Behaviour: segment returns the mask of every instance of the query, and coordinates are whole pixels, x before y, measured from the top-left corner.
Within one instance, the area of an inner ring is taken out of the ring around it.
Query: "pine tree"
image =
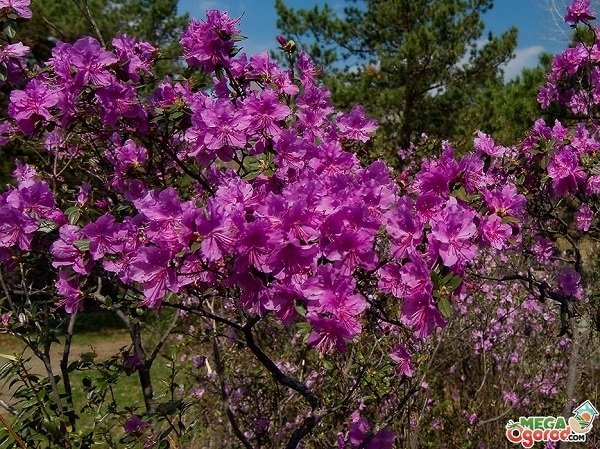
[[[31,21],[25,22],[19,32],[19,38],[31,47],[33,56],[39,61],[46,60],[56,40],[73,41],[80,37],[90,35],[109,44],[111,38],[122,32],[150,42],[160,48],[163,61],[159,69],[160,75],[172,72],[181,66],[171,58],[176,54],[179,39],[189,19],[187,14],[179,15],[177,9],[178,0],[64,0],[58,1],[32,0],[32,8],[34,13]]]
[[[337,15],[329,5],[308,10],[297,10],[287,7],[283,0],[276,0],[276,8],[279,15],[278,26],[286,37],[294,39],[310,53],[328,74],[323,81],[332,89],[334,102],[341,107],[349,107],[357,102],[365,105],[368,113],[379,119],[382,128],[375,143],[381,155],[392,159],[397,147],[406,148],[412,139],[423,133],[442,138],[452,138],[456,134],[461,112],[489,80],[497,79],[501,74],[501,65],[510,59],[516,46],[517,30],[513,27],[497,37],[491,35],[482,40],[484,28],[483,16],[493,5],[493,0],[348,0],[343,16]]]

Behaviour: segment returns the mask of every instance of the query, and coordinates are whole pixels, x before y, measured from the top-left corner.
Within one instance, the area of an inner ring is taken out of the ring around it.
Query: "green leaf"
[[[85,363],[86,362],[93,362],[93,361],[97,356],[98,355],[94,352],[93,351],[89,352],[83,353],[79,356],[81,357],[81,361]]]
[[[9,21],[4,22],[3,27],[3,32],[11,39],[15,37],[16,33],[15,25],[14,22],[9,20]]]
[[[16,356],[0,353],[0,357],[15,362],[18,360]]]
[[[452,306],[450,302],[447,298],[440,298],[438,302],[438,307],[440,311],[445,318],[450,318],[450,317],[452,313]]]
[[[306,335],[312,330],[312,326],[309,323],[305,322],[298,322],[296,326],[300,335]]]
[[[90,244],[90,240],[78,240],[74,242],[73,241],[73,245],[80,251],[84,252],[89,251]]]
[[[5,62],[0,62],[0,81],[6,81],[8,77],[8,70],[7,66]]]
[[[515,217],[509,216],[504,216],[502,219],[503,223],[520,223],[521,221],[521,220]]]
[[[446,285],[446,287],[452,291],[453,291],[459,286],[462,281],[462,278],[459,276],[454,275],[449,281]]]
[[[436,268],[436,270],[432,271],[431,274],[431,279],[434,285],[434,290],[435,290],[439,289],[442,285],[442,280],[440,276]]]
[[[299,304],[295,304],[295,309],[298,314],[303,317],[305,317],[307,312],[307,311],[303,306]]]
[[[0,368],[0,379],[3,379],[9,376],[12,371],[14,366],[12,362],[8,362],[1,366]]]
[[[468,202],[469,199],[467,194],[463,186],[461,186],[461,187],[452,192],[452,195],[458,199],[459,199],[465,202]]]
[[[451,272],[450,272],[445,276],[444,276],[440,284],[444,286],[447,285],[454,276],[455,275]]]
[[[57,227],[58,227],[54,221],[43,219],[41,219],[39,223],[38,230],[40,232],[46,233],[47,234],[57,229]]]
[[[74,207],[69,208],[65,211],[69,222],[71,225],[75,225],[78,221],[81,215],[81,211],[80,211],[79,207],[74,206]]]

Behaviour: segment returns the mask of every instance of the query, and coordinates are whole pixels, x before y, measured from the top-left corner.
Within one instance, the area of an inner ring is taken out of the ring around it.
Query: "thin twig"
[[[284,374],[277,366],[264,352],[257,344],[252,333],[252,329],[258,320],[257,318],[251,320],[248,324],[243,327],[244,334],[248,348],[253,352],[256,357],[271,374],[277,382],[299,393],[310,405],[314,409],[320,405],[321,401],[305,384],[298,380]]]
[[[70,317],[64,344],[63,353],[60,364],[61,373],[62,373],[67,403],[69,407],[69,421],[74,432],[76,429],[76,423],[73,399],[72,389],[70,381],[70,377],[68,367],[72,338],[77,315],[77,310],[75,310]]]
[[[177,310],[174,314],[173,320],[167,330],[165,331],[160,340],[152,352],[146,363],[150,369],[154,361],[162,348],[170,336],[177,326],[179,317],[179,313]]]
[[[11,425],[6,418],[1,415],[0,416],[0,421],[8,432],[19,446],[22,449],[27,449],[23,441],[15,431],[12,427]]]
[[[224,409],[234,433],[238,439],[246,449],[252,449],[252,446],[241,430],[236,417],[229,404],[229,400],[224,375],[224,365],[221,357],[217,334],[217,322],[213,320],[212,323],[213,336],[212,343],[216,372],[219,379],[220,388],[220,392],[223,402]],[[208,305],[214,315],[214,308],[212,302],[209,302]]]
[[[96,36],[103,47],[106,47],[106,44],[102,36],[98,26],[94,18],[92,17],[87,0],[81,0],[82,6],[78,0],[72,0],[77,6],[80,10],[86,19],[88,20],[92,27]]]

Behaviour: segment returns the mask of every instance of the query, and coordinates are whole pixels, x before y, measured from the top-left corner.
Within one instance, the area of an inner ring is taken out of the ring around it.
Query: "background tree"
[[[484,22],[481,16],[493,6],[492,0],[380,0],[352,1],[344,10],[344,16],[336,15],[332,8],[326,5],[308,10],[298,10],[287,7],[283,0],[275,0],[276,8],[279,15],[278,26],[283,33],[301,43],[320,64],[328,67],[325,83],[332,89],[334,102],[344,109],[355,103],[364,104],[368,113],[378,118],[382,127],[376,147],[382,156],[393,156],[398,147],[406,148],[415,136],[424,132],[434,136],[446,138],[455,136],[461,113],[473,100],[489,80],[496,80],[501,72],[499,67],[511,58],[516,45],[517,31],[514,27],[497,37],[490,35],[483,41]]]
[[[540,87],[546,80],[546,76],[550,69],[552,59],[550,54],[543,54],[536,67],[523,69],[520,75],[513,79],[506,81],[501,75],[487,81],[474,92],[459,114],[454,131],[456,139],[463,142],[472,141],[474,124],[483,131],[494,136],[497,141],[507,145],[517,144],[539,116],[549,120],[561,115],[557,106],[543,112],[536,100],[537,93]]]
[[[177,52],[179,39],[189,19],[187,14],[179,15],[177,11],[178,0],[71,0],[56,2],[50,2],[42,0],[32,0],[32,7],[34,13],[31,21],[26,22],[20,30],[19,35],[24,44],[31,47],[33,56],[40,61],[48,58],[51,49],[57,40],[72,41],[87,35],[95,36],[107,43],[120,32],[128,34],[149,42],[161,49],[162,60],[173,59]],[[161,73],[172,73],[173,68],[177,68],[178,64],[162,62]]]

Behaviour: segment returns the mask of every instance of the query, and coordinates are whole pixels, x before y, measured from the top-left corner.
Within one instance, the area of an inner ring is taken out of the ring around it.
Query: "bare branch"
[[[177,326],[179,318],[179,312],[175,311],[173,319],[170,325],[166,331],[165,331],[160,340],[152,352],[146,363],[149,369],[152,365],[157,356],[164,345]]]

